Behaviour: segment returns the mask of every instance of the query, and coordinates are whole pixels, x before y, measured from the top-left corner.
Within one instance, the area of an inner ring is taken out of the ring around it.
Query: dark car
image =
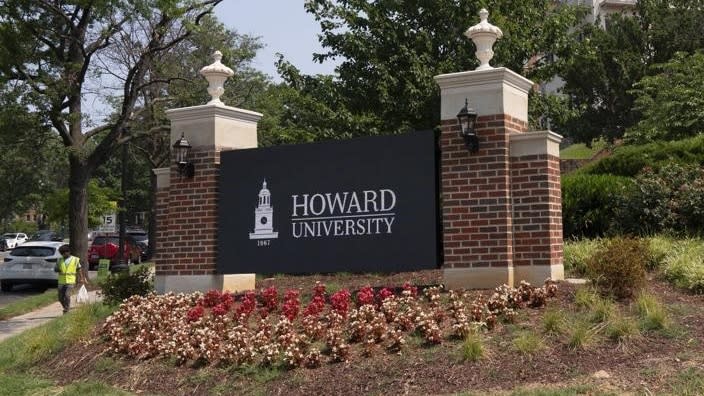
[[[41,230],[32,235],[29,241],[55,241],[60,242],[64,240],[63,236],[58,233],[54,231],[46,230]]]
[[[0,251],[4,252],[5,251],[8,249],[7,242],[4,237],[0,237]]]
[[[149,240],[148,233],[144,230],[140,228],[129,228],[126,230],[126,234],[132,237],[135,241],[142,251],[142,260],[146,260],[148,258],[147,256]]]
[[[108,234],[95,237],[89,249],[88,253],[89,269],[93,270],[97,267],[100,259],[109,259],[111,267],[115,266],[118,260],[119,240],[119,235]],[[136,241],[130,235],[126,235],[123,256],[128,264],[137,263],[141,263],[142,252]]]

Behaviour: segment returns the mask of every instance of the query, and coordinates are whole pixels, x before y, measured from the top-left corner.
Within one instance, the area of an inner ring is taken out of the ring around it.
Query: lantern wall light
[[[188,160],[190,150],[192,146],[188,142],[183,133],[181,137],[173,146],[175,157],[176,164],[178,165],[178,171],[180,176],[182,177],[193,178],[195,170],[194,164]]]
[[[473,108],[469,107],[468,99],[465,99],[465,104],[464,106],[457,115],[460,126],[460,135],[464,140],[466,146],[471,153],[476,153],[479,149],[479,140],[475,130],[475,125],[478,114]]]

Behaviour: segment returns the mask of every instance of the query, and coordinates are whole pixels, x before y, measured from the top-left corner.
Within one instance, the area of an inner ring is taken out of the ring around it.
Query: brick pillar
[[[525,280],[534,284],[541,284],[547,278],[564,279],[560,173],[559,145],[561,136],[549,131],[539,131],[511,136],[511,181],[514,215],[514,275],[516,280]]]
[[[450,288],[490,288],[502,284],[513,285],[516,276],[514,262],[515,256],[511,148],[512,136],[519,136],[527,131],[528,111],[528,93],[532,86],[532,82],[506,68],[494,68],[435,76],[441,90],[441,137],[440,141],[443,219],[444,282]],[[470,153],[459,135],[459,126],[456,116],[464,104],[466,97],[478,114],[476,130],[480,143],[479,153]]]
[[[217,274],[216,267],[218,238],[218,187],[221,151],[257,147],[257,123],[262,115],[258,113],[226,106],[220,103],[169,110],[167,114],[171,121],[171,144],[175,143],[183,134],[192,147],[189,157],[195,168],[195,176],[190,178],[179,175],[177,166],[173,161],[168,173],[168,184],[162,170],[163,183],[157,187],[157,204],[158,232],[156,264],[156,287],[158,292],[170,292],[206,291],[212,289],[236,291],[254,289],[255,274]]]

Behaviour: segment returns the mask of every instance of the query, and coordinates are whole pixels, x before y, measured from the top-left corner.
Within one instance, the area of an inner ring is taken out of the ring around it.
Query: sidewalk
[[[57,302],[29,313],[14,317],[0,322],[0,342],[31,328],[34,328],[55,318],[63,315],[62,307],[58,301]],[[97,302],[102,300],[102,296],[98,295],[95,291],[89,291],[89,303]],[[75,309],[78,305],[75,300],[76,296],[71,296],[71,310]]]

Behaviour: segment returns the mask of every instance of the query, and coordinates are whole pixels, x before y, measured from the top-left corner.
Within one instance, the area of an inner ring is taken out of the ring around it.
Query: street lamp
[[[468,105],[468,99],[465,99],[465,104],[464,106],[457,115],[460,126],[460,135],[464,140],[467,147],[471,153],[476,153],[479,149],[479,140],[475,130],[475,125],[478,114],[475,110]]]
[[[188,155],[192,146],[189,143],[186,139],[183,133],[181,137],[173,146],[176,162],[178,166],[179,176],[191,178],[194,176],[194,164],[188,161]]]

